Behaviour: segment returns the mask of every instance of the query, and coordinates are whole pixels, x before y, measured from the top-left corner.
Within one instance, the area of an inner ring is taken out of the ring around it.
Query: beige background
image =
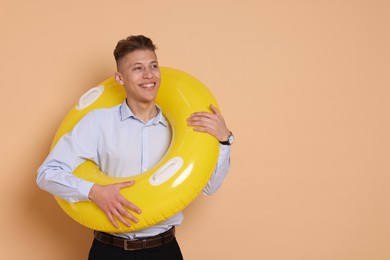
[[[208,198],[201,197],[185,210],[185,221],[177,232],[186,260],[197,259],[337,260],[390,259],[389,157],[390,153],[389,90],[390,2],[384,0],[276,1],[256,0],[139,1],[123,0],[48,1],[42,0],[28,1],[0,0],[0,56],[1,170],[0,259],[86,259],[93,233],[69,218],[61,211],[51,196],[35,186],[36,170],[46,156],[55,131],[65,115],[83,93],[111,75],[114,70],[112,51],[118,40],[132,34],[146,34],[156,41],[161,65],[179,68],[192,74],[204,82],[217,97],[229,126],[237,137],[232,152],[232,166],[229,177],[216,195]]]

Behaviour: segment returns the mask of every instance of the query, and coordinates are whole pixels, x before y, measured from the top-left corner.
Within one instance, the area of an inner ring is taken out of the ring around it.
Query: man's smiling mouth
[[[157,84],[153,83],[150,83],[146,84],[141,84],[139,85],[143,88],[151,88],[155,86]]]

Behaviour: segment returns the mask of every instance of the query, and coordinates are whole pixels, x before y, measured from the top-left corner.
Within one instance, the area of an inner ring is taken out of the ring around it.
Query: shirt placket
[[[149,148],[148,129],[148,125],[144,125],[142,128],[142,157],[141,168],[142,172],[144,172],[148,170],[149,164],[149,158],[148,156],[149,152]]]

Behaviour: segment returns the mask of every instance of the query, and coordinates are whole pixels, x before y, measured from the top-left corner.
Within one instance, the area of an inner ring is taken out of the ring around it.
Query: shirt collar
[[[130,118],[134,119],[139,120],[134,114],[131,110],[127,104],[126,99],[123,102],[120,107],[120,112],[121,120],[123,121]],[[156,109],[157,107],[158,114],[152,119],[151,124],[156,124],[160,123],[164,125],[164,126],[168,126],[168,122],[166,118],[164,117],[162,113],[162,109],[156,104]]]

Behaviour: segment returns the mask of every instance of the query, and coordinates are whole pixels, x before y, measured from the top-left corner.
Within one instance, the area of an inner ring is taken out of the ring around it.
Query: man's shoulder
[[[112,107],[97,108],[90,111],[89,113],[94,115],[97,116],[105,116],[117,114],[117,113],[122,105],[123,104],[119,104]]]
[[[112,107],[104,108],[97,108],[90,111],[84,115],[81,121],[88,122],[93,122],[97,123],[100,122],[104,122],[111,118],[113,119],[117,117],[120,113],[119,112],[121,104],[120,105],[116,105]]]

